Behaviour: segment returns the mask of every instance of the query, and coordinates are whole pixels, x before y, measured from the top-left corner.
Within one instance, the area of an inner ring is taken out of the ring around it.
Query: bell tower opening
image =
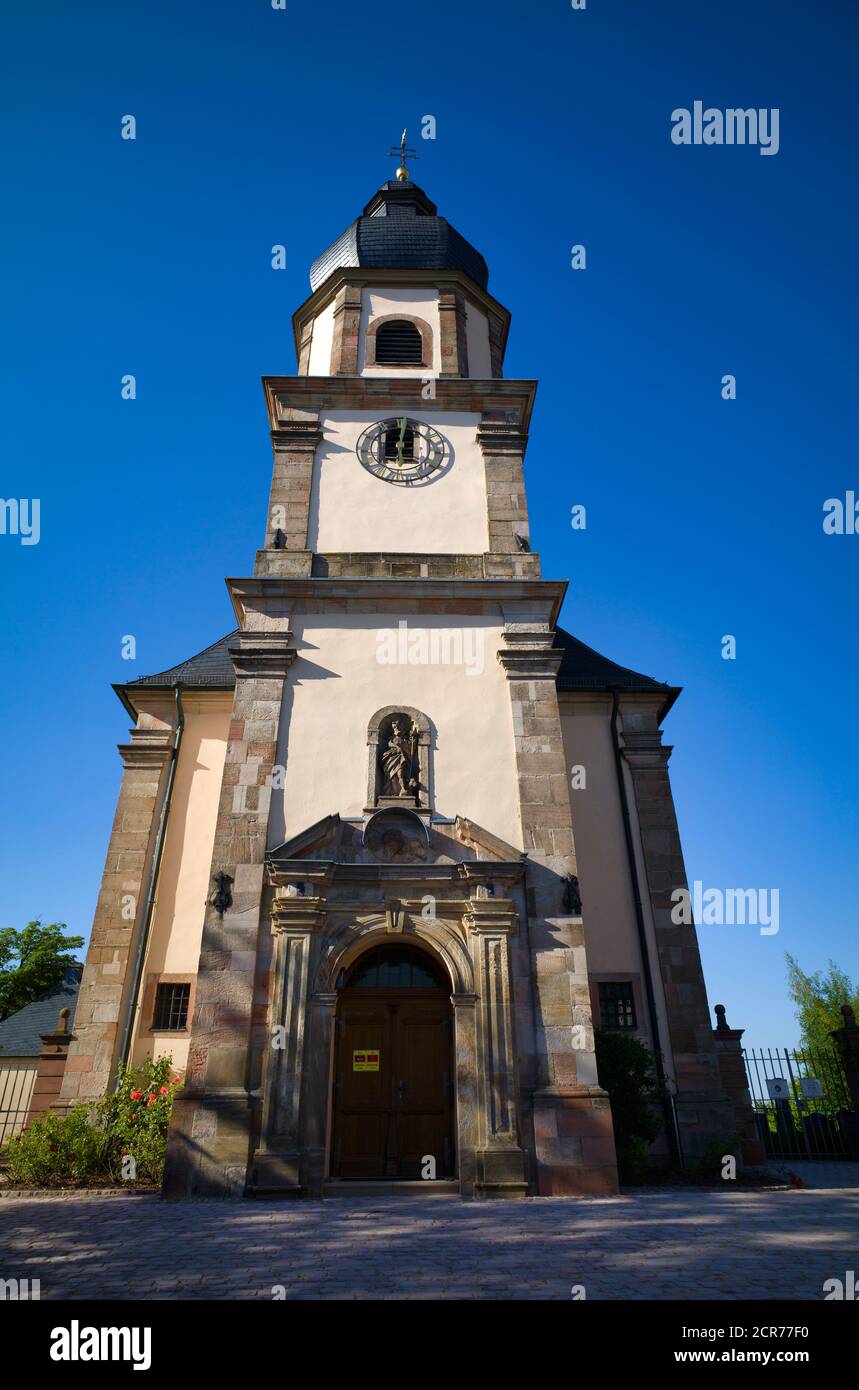
[[[454,1139],[451,986],[441,965],[427,952],[409,945],[375,947],[361,956],[339,977],[333,1107],[332,1175],[333,1179],[406,1180],[454,1176]]]

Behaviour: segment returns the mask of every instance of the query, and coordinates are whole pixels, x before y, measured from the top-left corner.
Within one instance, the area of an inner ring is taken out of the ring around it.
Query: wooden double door
[[[424,1176],[427,1157],[435,1159],[435,1177],[442,1178],[454,1175],[452,1016],[449,996],[439,990],[349,990],[341,994],[337,1019],[333,1117],[332,1177],[346,1179],[416,1179]]]

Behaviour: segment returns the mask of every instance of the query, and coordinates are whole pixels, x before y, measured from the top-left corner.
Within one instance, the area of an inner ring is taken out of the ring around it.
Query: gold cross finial
[[[400,145],[389,149],[389,157],[399,158],[401,162],[396,172],[396,177],[399,182],[408,182],[410,178],[410,172],[407,166],[407,158],[417,159],[419,157],[414,149],[407,147],[406,140],[407,133],[404,128]]]

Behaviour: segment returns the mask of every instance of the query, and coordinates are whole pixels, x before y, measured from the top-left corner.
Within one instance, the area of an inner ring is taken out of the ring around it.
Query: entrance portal
[[[409,946],[379,947],[362,956],[338,984],[339,996],[337,1016],[333,1119],[332,1177],[347,1179],[416,1179],[424,1176],[427,1157],[435,1160],[434,1177],[451,1177],[454,1170],[451,986],[440,967],[423,951]]]

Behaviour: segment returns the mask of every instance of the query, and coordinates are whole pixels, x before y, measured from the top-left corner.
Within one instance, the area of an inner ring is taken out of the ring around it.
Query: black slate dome
[[[384,184],[365,207],[364,211],[312,265],[310,273],[311,290],[315,292],[339,268],[462,270],[485,291],[488,284],[488,269],[483,256],[445,220],[437,215],[437,208],[420,188],[413,184],[390,181]]]

